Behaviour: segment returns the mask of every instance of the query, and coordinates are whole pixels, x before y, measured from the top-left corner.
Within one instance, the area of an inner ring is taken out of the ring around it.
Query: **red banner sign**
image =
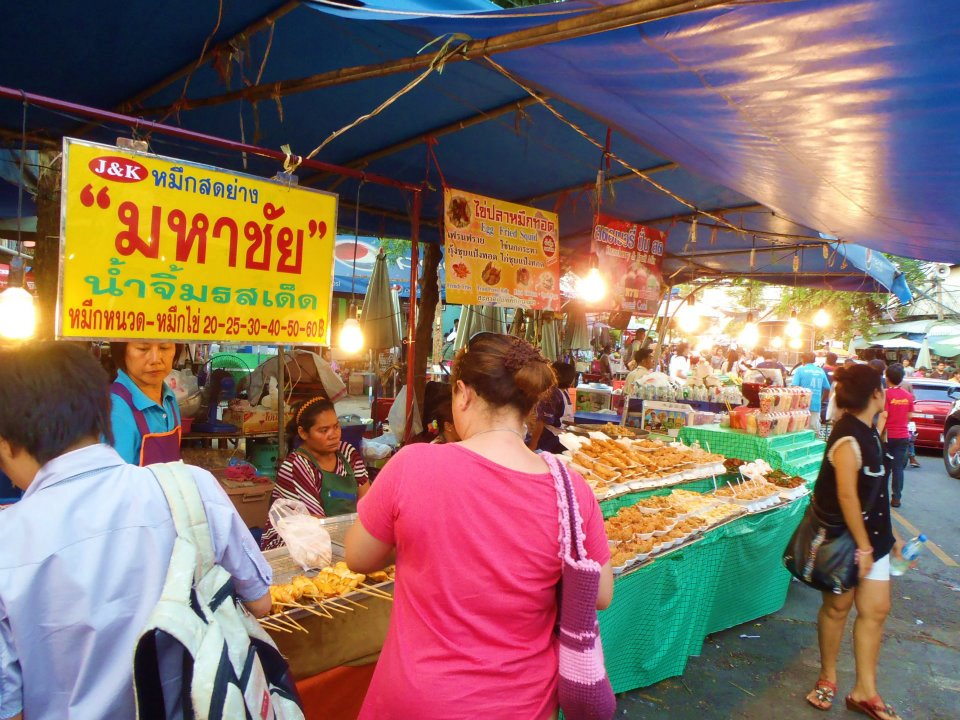
[[[661,268],[667,236],[665,232],[634,223],[599,214],[592,236],[592,252],[598,257],[599,268],[609,283],[608,302],[607,309],[628,312],[635,315],[650,317],[654,315],[662,292],[663,282]]]

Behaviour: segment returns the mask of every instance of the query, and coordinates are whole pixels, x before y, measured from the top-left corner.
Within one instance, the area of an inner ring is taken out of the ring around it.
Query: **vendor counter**
[[[792,475],[816,477],[825,449],[825,443],[817,438],[814,432],[807,430],[781,435],[762,437],[714,425],[687,426],[680,430],[679,439],[689,445],[696,441],[704,448],[729,458],[736,458],[747,461],[763,459],[774,468]]]

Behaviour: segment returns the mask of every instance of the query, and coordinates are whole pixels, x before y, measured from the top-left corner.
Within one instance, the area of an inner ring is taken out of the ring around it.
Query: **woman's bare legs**
[[[857,615],[854,627],[854,647],[856,663],[856,685],[849,696],[859,702],[870,700],[878,696],[877,681],[877,669],[885,622],[890,610],[890,581],[861,580],[855,592]],[[895,714],[887,716],[895,719]]]
[[[818,617],[818,637],[821,661],[819,680],[836,685],[837,681],[837,662],[847,619],[854,604],[854,590],[840,595],[828,592],[822,593],[822,604]],[[828,709],[828,705],[818,700],[816,688],[806,697],[809,702],[822,709]]]

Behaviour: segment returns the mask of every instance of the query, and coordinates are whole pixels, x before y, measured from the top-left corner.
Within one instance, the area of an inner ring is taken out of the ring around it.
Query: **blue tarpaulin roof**
[[[946,0],[909,3],[896,0],[797,0],[793,2],[744,3],[495,55],[495,59],[522,82],[548,96],[559,112],[601,143],[611,129],[611,150],[700,211],[714,212],[744,232],[712,231],[703,217],[694,248],[688,237],[690,208],[612,163],[601,209],[607,214],[671,227],[666,270],[678,280],[699,273],[740,273],[791,284],[853,289],[890,288],[906,299],[905,286],[878,255],[848,244],[931,260],[953,261],[960,231],[960,133],[955,119],[960,101],[960,53],[930,50],[955,48],[960,18]],[[229,138],[304,153],[402,88],[415,73],[381,74],[252,103],[236,100],[173,112],[153,112],[180,99],[215,98],[224,92],[414,56],[432,38],[453,31],[478,39],[566,19],[549,12],[594,11],[620,3],[603,0],[493,13],[492,18],[386,20],[271,0],[226,3],[218,26],[218,2],[130,0],[120,5],[103,0],[75,3],[19,3],[6,8],[4,42],[0,44],[0,84],[109,109],[135,99],[128,112]],[[435,134],[434,156],[447,184],[560,212],[561,247],[575,248],[588,236],[596,209],[592,187],[603,154],[541,106],[530,102],[527,92],[479,59],[449,63],[380,114],[326,145],[317,158],[413,182],[426,180],[424,240],[437,240],[441,176],[418,137]],[[410,198],[400,191],[367,183],[359,191],[361,233],[406,236]],[[30,107],[27,127],[36,134],[79,134],[107,141],[129,130],[84,128],[85,120]],[[218,27],[210,46],[236,35],[269,12],[294,8],[257,32],[245,32],[215,61],[169,84],[144,95],[143,91],[183,67],[193,68],[212,29]],[[239,155],[152,136],[153,150],[239,169],[245,161]],[[301,180],[341,192],[343,204],[356,202],[358,183],[301,171]],[[0,129],[17,134],[22,119],[20,102],[1,102]],[[841,239],[844,250],[825,259],[815,241],[821,231]],[[247,170],[264,176],[277,172],[276,164],[248,156]],[[415,11],[452,5],[418,0]],[[476,10],[482,3],[470,0],[454,10]],[[380,11],[406,3],[377,0]],[[800,267],[793,273],[793,255],[800,252]],[[467,127],[446,133],[455,122]]]

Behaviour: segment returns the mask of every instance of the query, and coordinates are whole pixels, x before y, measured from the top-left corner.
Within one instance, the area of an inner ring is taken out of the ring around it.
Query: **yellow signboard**
[[[444,192],[444,231],[446,286],[446,302],[453,304],[487,305],[559,311],[561,303],[559,288],[559,241],[557,214],[457,190],[446,188]]]
[[[335,195],[164,157],[137,153],[67,138],[64,142],[64,177],[62,189],[61,246],[62,269],[56,334],[61,338],[326,344],[329,333],[337,202]]]

